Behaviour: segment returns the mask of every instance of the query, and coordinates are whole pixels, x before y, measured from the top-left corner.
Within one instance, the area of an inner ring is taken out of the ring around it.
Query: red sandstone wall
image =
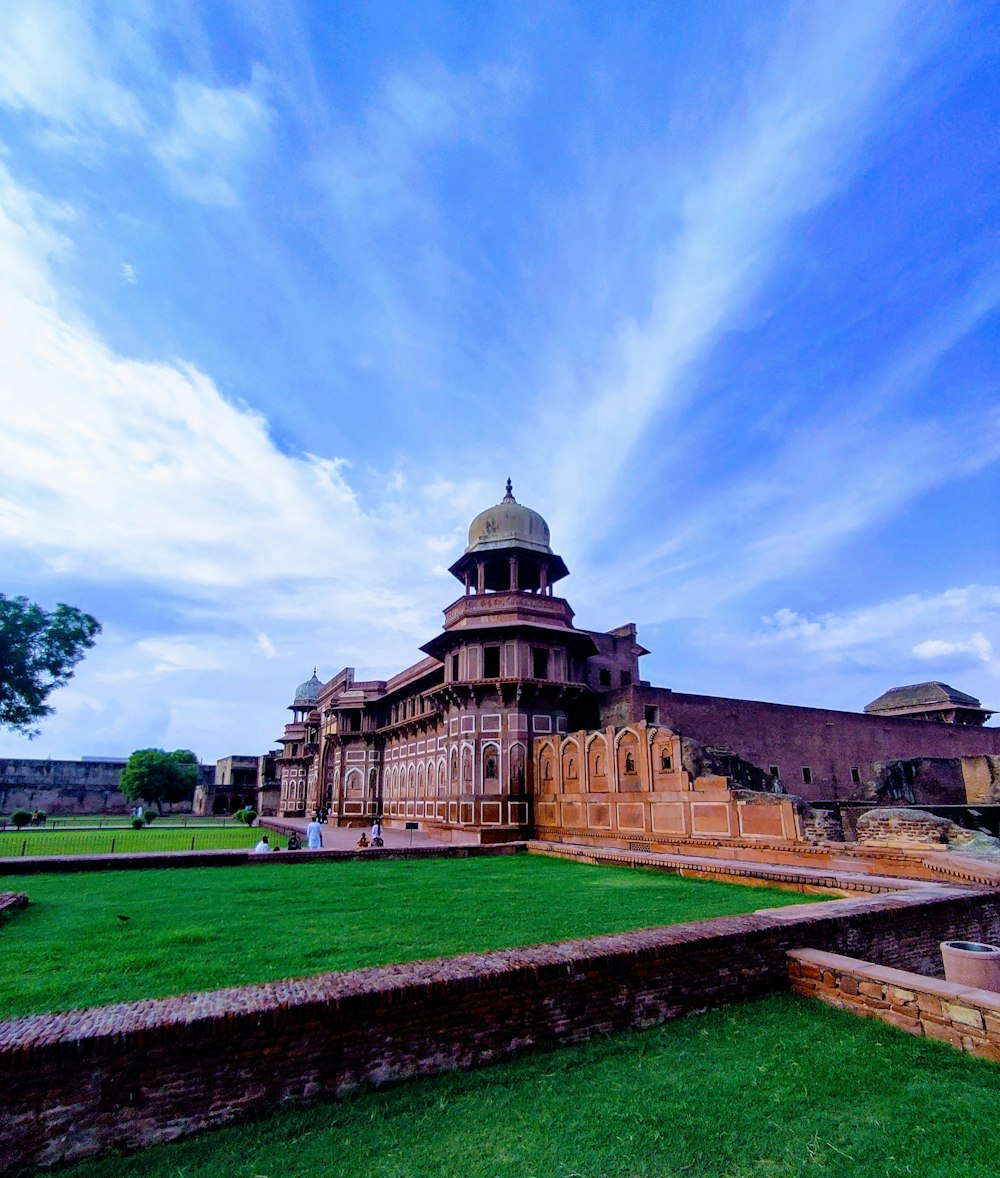
[[[644,688],[634,691],[633,719],[641,718],[645,705],[659,707],[659,723],[708,746],[723,746],[764,769],[777,764],[784,788],[809,800],[845,800],[860,788],[851,781],[851,766],[859,767],[862,783],[872,776],[874,763],[914,757],[945,758],[1000,754],[1000,728],[984,728],[931,722],[674,692],[659,688]],[[964,788],[942,789],[937,797],[925,784],[920,800],[928,805],[965,804]],[[812,784],[804,784],[801,772],[803,765],[811,768]]]
[[[171,1139],[293,1102],[335,1096],[367,1083],[376,1085],[488,1063],[535,1047],[581,1041],[595,1034],[650,1025],[788,986],[786,952],[804,944],[915,969],[932,968],[940,939],[1000,937],[1000,894],[966,888],[943,895],[929,891],[849,900],[558,944],[304,979],[58,1015],[37,1016],[0,1023],[0,1172],[14,1172]]]

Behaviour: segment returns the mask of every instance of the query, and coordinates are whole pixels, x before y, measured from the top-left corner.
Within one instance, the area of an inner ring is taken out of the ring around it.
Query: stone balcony
[[[480,627],[498,623],[539,625],[547,627],[572,628],[573,612],[566,599],[527,592],[508,591],[464,596],[445,609],[445,630]]]

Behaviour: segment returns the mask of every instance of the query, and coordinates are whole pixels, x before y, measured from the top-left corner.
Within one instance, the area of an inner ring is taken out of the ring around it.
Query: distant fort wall
[[[645,685],[631,689],[619,708],[634,720],[646,716],[711,749],[724,749],[768,772],[774,767],[784,789],[809,801],[859,801],[877,804],[886,801],[932,805],[950,805],[997,800],[990,796],[996,781],[995,768],[991,779],[990,761],[1000,756],[1000,728],[875,715],[678,692]],[[917,787],[912,796],[879,796],[886,786],[885,767],[896,761],[932,760],[913,783]],[[978,765],[962,765],[962,760],[980,758]]]
[[[79,814],[127,814],[133,805],[118,789],[120,778],[126,763],[124,759],[93,760],[68,760],[0,758],[0,814],[7,816],[15,809],[42,810],[51,816]],[[191,800],[168,807],[173,813],[191,812]],[[202,765],[202,775],[208,782],[214,779],[214,767]]]

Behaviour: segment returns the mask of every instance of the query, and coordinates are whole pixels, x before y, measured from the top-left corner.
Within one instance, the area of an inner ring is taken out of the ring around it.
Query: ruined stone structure
[[[200,816],[229,815],[244,807],[256,809],[259,814],[273,814],[277,811],[274,797],[274,762],[272,756],[242,755],[231,755],[217,761],[214,771],[214,780],[205,782],[196,789],[193,802],[193,813]]]
[[[1000,755],[1000,730],[981,727],[979,701],[942,685],[953,712],[937,710],[934,719],[844,712],[677,693],[640,680],[638,659],[645,654],[632,623],[602,633],[576,628],[569,603],[553,591],[569,570],[550,546],[549,527],[540,515],[516,502],[509,480],[503,501],[479,514],[470,526],[468,547],[450,569],[464,590],[444,611],[444,630],[421,648],[426,657],[386,681],[360,681],[348,667],[324,683],[315,673],[296,690],[274,770],[280,785],[278,815],[293,816],[328,809],[332,823],[361,824],[380,812],[391,826],[411,822],[446,840],[455,833],[493,843],[531,836],[626,844],[701,835],[726,839],[817,839],[831,834],[828,825],[786,794],[827,802],[967,802],[966,779],[988,793],[981,758]],[[922,757],[943,767],[909,775],[937,797],[886,797],[889,762]],[[961,758],[980,759],[966,773]]]

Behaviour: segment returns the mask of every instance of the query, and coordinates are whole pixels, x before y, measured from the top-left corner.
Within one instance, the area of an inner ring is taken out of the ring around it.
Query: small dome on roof
[[[477,515],[470,526],[467,553],[493,550],[514,545],[540,552],[551,553],[549,526],[540,514],[520,504],[514,499],[511,481],[508,477],[506,488],[506,494],[501,502]]]
[[[298,686],[295,693],[293,706],[314,704],[317,701],[322,682],[318,679],[315,667],[311,678]]]

